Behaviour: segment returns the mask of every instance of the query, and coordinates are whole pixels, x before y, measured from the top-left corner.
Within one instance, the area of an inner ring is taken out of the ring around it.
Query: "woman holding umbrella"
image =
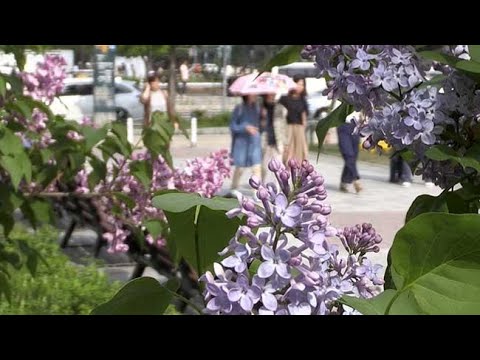
[[[252,168],[252,174],[260,178],[261,172],[262,151],[261,147],[260,132],[259,133],[261,112],[260,108],[257,104],[257,95],[244,95],[242,104],[236,106],[232,115],[230,128],[232,135],[232,141],[231,154],[235,168],[232,181],[232,193],[236,195],[241,177],[246,168]]]
[[[264,123],[268,126],[268,115],[273,116],[273,107],[268,111],[270,105],[266,105],[263,111],[257,104],[257,95],[275,94],[281,92],[285,92],[297,86],[292,79],[283,75],[275,75],[266,72],[261,74],[256,73],[243,76],[234,81],[229,89],[232,94],[243,96],[243,103],[237,106],[234,110],[231,121],[232,143],[232,157],[236,168],[235,169],[232,181],[232,194],[238,189],[240,179],[245,168],[252,168],[252,173],[260,179],[262,171],[262,147],[260,133],[260,123],[263,112]],[[269,99],[270,103],[272,95],[268,95]],[[274,144],[277,146],[282,144]]]

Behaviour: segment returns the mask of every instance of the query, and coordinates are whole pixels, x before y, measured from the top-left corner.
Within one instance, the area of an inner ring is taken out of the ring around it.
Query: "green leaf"
[[[32,210],[37,221],[42,223],[46,223],[53,224],[55,219],[52,207],[50,202],[46,200],[42,199],[32,199],[29,203]]]
[[[200,275],[212,267],[213,263],[221,258],[217,255],[229,242],[243,221],[237,217],[230,220],[224,213],[238,206],[238,201],[233,199],[217,198],[210,199],[202,198],[198,194],[184,193],[170,193],[154,197],[153,205],[163,210],[167,218],[170,229],[170,235],[167,242],[169,249],[175,250],[175,260],[177,261],[183,257]]]
[[[169,193],[154,197],[152,202],[155,207],[171,212],[180,213],[198,205],[202,205],[214,210],[219,210],[228,211],[234,208],[238,207],[238,200],[234,199],[229,199],[221,197],[214,197],[210,199],[204,198],[195,193],[182,193],[176,192],[174,193]]]
[[[6,93],[6,82],[3,76],[3,75],[0,74],[0,95],[1,97],[5,97]]]
[[[26,119],[31,120],[32,114],[32,109],[28,102],[23,99],[19,99],[13,103],[9,103],[8,102],[7,107],[12,109],[18,112],[23,115]]]
[[[386,290],[375,297],[371,299],[367,299],[359,298],[348,296],[343,296],[341,300],[342,303],[355,309],[364,315],[384,315],[389,303],[396,294],[396,290]]]
[[[136,205],[135,201],[132,198],[125,194],[120,192],[113,192],[112,194],[121,202],[125,204],[129,209],[133,209]]]
[[[103,161],[94,156],[93,156],[89,158],[89,163],[92,168],[92,172],[89,175],[88,180],[90,188],[93,189],[100,181],[105,179],[107,172],[107,170],[106,163]]]
[[[14,188],[17,189],[24,175],[27,182],[31,182],[31,171],[32,173],[31,163],[29,157],[24,153],[15,154],[15,157],[5,155],[0,157],[0,164],[9,174]]]
[[[480,63],[480,45],[468,45],[469,53],[472,60]]]
[[[43,163],[47,163],[48,161],[54,157],[54,155],[53,151],[47,148],[43,149],[40,149],[40,153],[42,160]]]
[[[412,204],[406,214],[405,223],[407,223],[411,220],[420,215],[424,213],[433,212],[443,212],[448,213],[448,207],[445,198],[441,195],[437,196],[437,197],[429,195],[424,194],[417,197]]]
[[[117,143],[120,149],[122,154],[127,157],[131,156],[132,150],[132,149],[131,145],[128,140],[127,131],[126,125],[122,123],[113,123],[112,126],[111,130],[114,135],[115,133],[115,137],[113,138]]]
[[[480,215],[467,214],[463,215],[428,213],[419,216],[408,223],[397,233],[392,248],[392,267],[398,277],[394,278],[395,284],[400,294],[408,294],[414,301],[420,312],[428,314],[480,314]],[[390,313],[398,313],[399,309],[394,310],[392,305]],[[397,301],[393,299],[393,304]]]
[[[3,248],[0,248],[0,262],[6,262],[8,263],[17,270],[19,270],[22,266],[21,258],[20,257],[18,253],[11,251],[4,250]]]
[[[38,198],[34,198],[29,200],[28,202],[24,202],[21,207],[22,212],[29,221],[34,229],[36,229],[39,223],[53,223],[55,218],[53,212],[50,202],[46,200]]]
[[[3,232],[5,237],[8,237],[11,232],[13,229],[15,222],[12,213],[0,212],[0,224],[3,228]]]
[[[28,107],[29,111],[34,111],[32,110],[36,108],[43,112],[47,117],[49,121],[53,121],[54,117],[54,115],[51,110],[49,106],[44,103],[44,102],[36,100],[28,96],[22,96],[17,99],[17,104],[20,99],[23,104],[24,102],[26,107]]]
[[[5,297],[10,304],[11,302],[11,288],[8,279],[7,275],[1,272],[0,273],[0,297],[3,293],[5,296]]]
[[[148,150],[152,153],[153,157],[158,157],[156,156],[161,155],[171,167],[173,165],[169,148],[171,140],[174,133],[174,128],[170,120],[166,116],[159,113],[154,113],[152,116],[152,126],[143,129],[142,136],[143,143]]]
[[[252,277],[257,274],[258,269],[262,262],[258,259],[255,259],[250,265],[248,269],[249,273],[250,276]]]
[[[478,172],[480,172],[480,162],[474,158],[470,157],[463,157],[458,155],[454,150],[450,148],[446,145],[437,145],[432,147],[426,151],[425,156],[433,160],[441,161],[450,160],[454,161],[461,165],[464,169],[470,167],[474,169]]]
[[[343,103],[333,111],[326,117],[318,121],[316,128],[316,133],[318,140],[318,155],[319,155],[323,145],[326,136],[329,129],[333,127],[337,127],[345,122],[346,118],[352,111],[352,107],[347,103]]]
[[[89,152],[90,150],[107,136],[107,131],[109,131],[105,128],[96,129],[92,127],[88,126],[84,126],[81,128],[81,132],[85,139],[85,143],[86,151]]]
[[[36,275],[39,260],[46,266],[48,267],[48,263],[42,256],[38,250],[30,246],[27,241],[23,240],[16,240],[19,248],[22,253],[27,257],[26,265],[31,275],[35,277]]]
[[[149,189],[150,187],[153,171],[151,163],[150,163],[146,161],[132,161],[129,165],[130,173],[138,179],[146,189]]]
[[[193,207],[182,212],[177,213],[164,210],[165,215],[168,221],[170,232],[167,241],[167,247],[172,255],[172,259],[177,265],[183,257],[193,268],[197,270],[196,240],[195,239],[196,234],[195,230],[195,218],[197,207]]]
[[[5,212],[12,213],[17,209],[18,209],[23,202],[23,197],[18,193],[12,190],[9,185],[4,183],[5,184],[0,184],[0,209]]]
[[[455,192],[450,192],[446,193],[446,200],[448,208],[448,212],[450,213],[457,214],[463,214],[471,212],[469,204],[470,202],[462,197],[461,193],[454,191]],[[475,212],[473,212],[478,214],[478,210]]]
[[[162,234],[162,233],[164,229],[164,224],[162,221],[153,219],[154,220],[147,220],[144,224],[147,229],[147,230],[151,236],[155,239]]]
[[[235,234],[240,225],[242,225],[242,220],[237,217],[230,219],[226,216],[224,210],[213,210],[206,206],[202,206],[198,215],[197,224],[197,254],[198,274],[200,275],[212,268],[214,262],[217,262],[222,258],[218,253],[224,249]],[[193,266],[192,262],[189,263]]]
[[[4,80],[6,80],[11,86],[11,90],[17,95],[22,95],[23,93],[23,82],[15,75],[7,75],[3,74],[2,76]]]
[[[278,66],[289,64],[296,61],[300,60],[301,56],[301,52],[305,45],[287,45],[272,58],[262,67],[262,71],[270,71],[273,67]]]
[[[14,134],[11,130],[7,128],[2,128],[2,134],[0,138],[0,150],[3,154],[8,155],[14,155],[25,152],[24,147],[19,137]]]
[[[444,54],[436,51],[420,51],[419,54],[422,57],[426,59],[432,60],[437,62],[455,67],[455,65],[458,61],[459,59],[453,56]]]
[[[449,55],[443,54],[439,52],[435,51],[422,51],[418,53],[423,57],[427,59],[433,60],[450,66],[468,73],[474,75],[474,77],[480,73],[480,62],[470,60],[465,60]],[[475,53],[478,49],[474,49]]]
[[[127,155],[122,152],[122,149],[118,143],[113,137],[109,136],[105,139],[105,141],[101,143],[98,147],[98,148],[108,155],[107,156],[103,158],[109,157],[113,157],[116,153],[121,154],[128,157],[128,153]]]
[[[129,282],[109,301],[99,306],[92,311],[91,315],[162,315],[165,311],[172,300],[173,294],[178,288],[178,280],[174,279],[168,281],[166,286],[162,286],[157,280],[147,277],[142,277]]]
[[[425,88],[429,86],[440,87],[442,86],[446,78],[446,76],[440,74],[435,76],[431,79],[430,80],[423,83],[418,87],[420,89]]]

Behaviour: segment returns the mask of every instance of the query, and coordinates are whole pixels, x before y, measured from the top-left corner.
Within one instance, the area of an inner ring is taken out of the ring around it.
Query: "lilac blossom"
[[[337,229],[330,224],[327,217],[331,212],[331,207],[324,202],[326,195],[323,178],[307,160],[299,164],[294,160],[290,160],[287,167],[273,159],[268,167],[274,174],[278,182],[264,184],[254,176],[249,181],[261,203],[256,203],[244,195],[238,197],[239,207],[228,212],[226,216],[233,217],[243,213],[247,218],[247,225],[241,225],[228,245],[220,254],[223,258],[220,264],[214,264],[215,274],[208,272],[199,279],[206,283],[204,295],[207,306],[205,310],[207,314],[251,315],[314,315],[335,314],[344,313],[340,299],[344,295],[357,296],[368,298],[376,294],[378,285],[383,283],[377,274],[381,266],[367,262],[366,253],[377,252],[381,238],[370,224],[358,225],[352,228]],[[343,258],[338,246],[330,243],[330,238],[339,237],[345,247]]]

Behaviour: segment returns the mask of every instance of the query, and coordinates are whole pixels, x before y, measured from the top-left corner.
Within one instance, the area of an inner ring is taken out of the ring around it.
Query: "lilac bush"
[[[235,236],[221,253],[223,261],[214,264],[214,272],[207,272],[199,279],[205,283],[206,314],[253,315],[307,315],[342,314],[345,310],[339,300],[345,294],[369,299],[377,292],[376,286],[383,284],[383,280],[377,275],[382,266],[370,264],[365,254],[379,251],[378,244],[383,240],[370,224],[357,225],[350,228],[337,229],[329,223],[328,216],[331,212],[331,207],[323,201],[327,198],[323,177],[315,171],[312,165],[305,160],[301,165],[294,160],[289,161],[287,168],[275,159],[269,163],[269,170],[273,172],[278,182],[263,184],[254,175],[250,180],[250,185],[256,192],[259,203],[239,194],[239,207],[228,212],[226,216],[233,217],[243,213],[247,219],[246,225],[240,226]],[[338,237],[344,249],[329,240]]]
[[[196,158],[186,162],[186,166],[181,169],[176,169],[174,173],[174,180],[175,188],[182,191],[189,192],[196,192],[205,197],[211,197],[215,195],[221,187],[225,178],[230,176],[232,162],[228,150],[224,149],[219,151],[214,152],[205,158]]]
[[[141,228],[145,220],[160,220],[166,224],[166,218],[162,210],[155,208],[152,203],[152,194],[161,190],[176,189],[188,192],[196,192],[205,197],[212,197],[220,190],[225,179],[230,176],[231,160],[226,149],[211,153],[207,158],[200,158],[187,162],[186,168],[172,170],[160,154],[153,162],[151,184],[149,188],[145,187],[140,180],[131,173],[130,164],[135,161],[152,159],[150,153],[146,151],[139,151],[134,153],[131,159],[118,158],[119,164],[111,163],[107,169],[106,181],[102,181],[90,191],[88,184],[88,172],[84,169],[79,172],[76,177],[77,187],[76,192],[82,194],[92,192],[100,195],[96,203],[100,210],[106,215],[108,223],[113,225],[111,231],[107,231],[102,235],[108,243],[108,252],[128,252],[128,245],[124,242],[131,233],[124,225],[127,220],[130,225]],[[131,209],[126,203],[118,201],[111,195],[115,192],[120,192],[130,197],[134,201],[134,205]],[[149,244],[159,247],[165,246],[166,242],[164,236],[153,237],[147,233],[146,240]],[[115,211],[120,206],[121,212]]]
[[[377,146],[378,142],[383,140],[393,146],[395,150],[412,150],[415,161],[419,162],[417,172],[443,188],[449,187],[468,173],[458,164],[452,164],[448,161],[435,161],[425,157],[425,152],[433,145],[446,145],[457,151],[461,157],[472,144],[470,133],[471,128],[478,123],[480,112],[480,96],[476,83],[465,74],[451,67],[422,59],[412,45],[306,45],[303,52],[303,57],[314,57],[320,76],[326,77],[327,83],[326,95],[332,99],[338,99],[351,105],[358,111],[363,110],[366,119],[356,119],[357,125],[356,131],[365,136],[364,147],[369,149]],[[443,53],[460,59],[469,59],[468,45],[450,45],[444,47]],[[446,77],[438,86],[421,86],[427,81],[426,70],[433,69],[441,71]]]
[[[46,55],[43,62],[39,62],[34,73],[22,72],[19,75],[25,87],[24,94],[47,105],[51,104],[56,96],[60,94],[64,87],[64,81],[66,77],[66,61],[62,56],[54,55]],[[46,124],[48,118],[44,112],[38,109],[34,109],[30,120],[19,115],[15,120],[19,122],[26,127],[27,131],[23,132],[17,133],[28,146],[37,146],[44,149],[54,142]],[[78,135],[70,134],[73,138],[77,139]]]

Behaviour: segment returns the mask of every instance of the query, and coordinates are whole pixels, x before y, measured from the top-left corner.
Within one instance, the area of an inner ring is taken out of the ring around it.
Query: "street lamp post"
[[[231,45],[224,45],[222,46],[223,50],[223,84],[222,108],[222,112],[226,112],[226,107],[227,87],[227,65],[229,64],[230,60],[231,49]]]

